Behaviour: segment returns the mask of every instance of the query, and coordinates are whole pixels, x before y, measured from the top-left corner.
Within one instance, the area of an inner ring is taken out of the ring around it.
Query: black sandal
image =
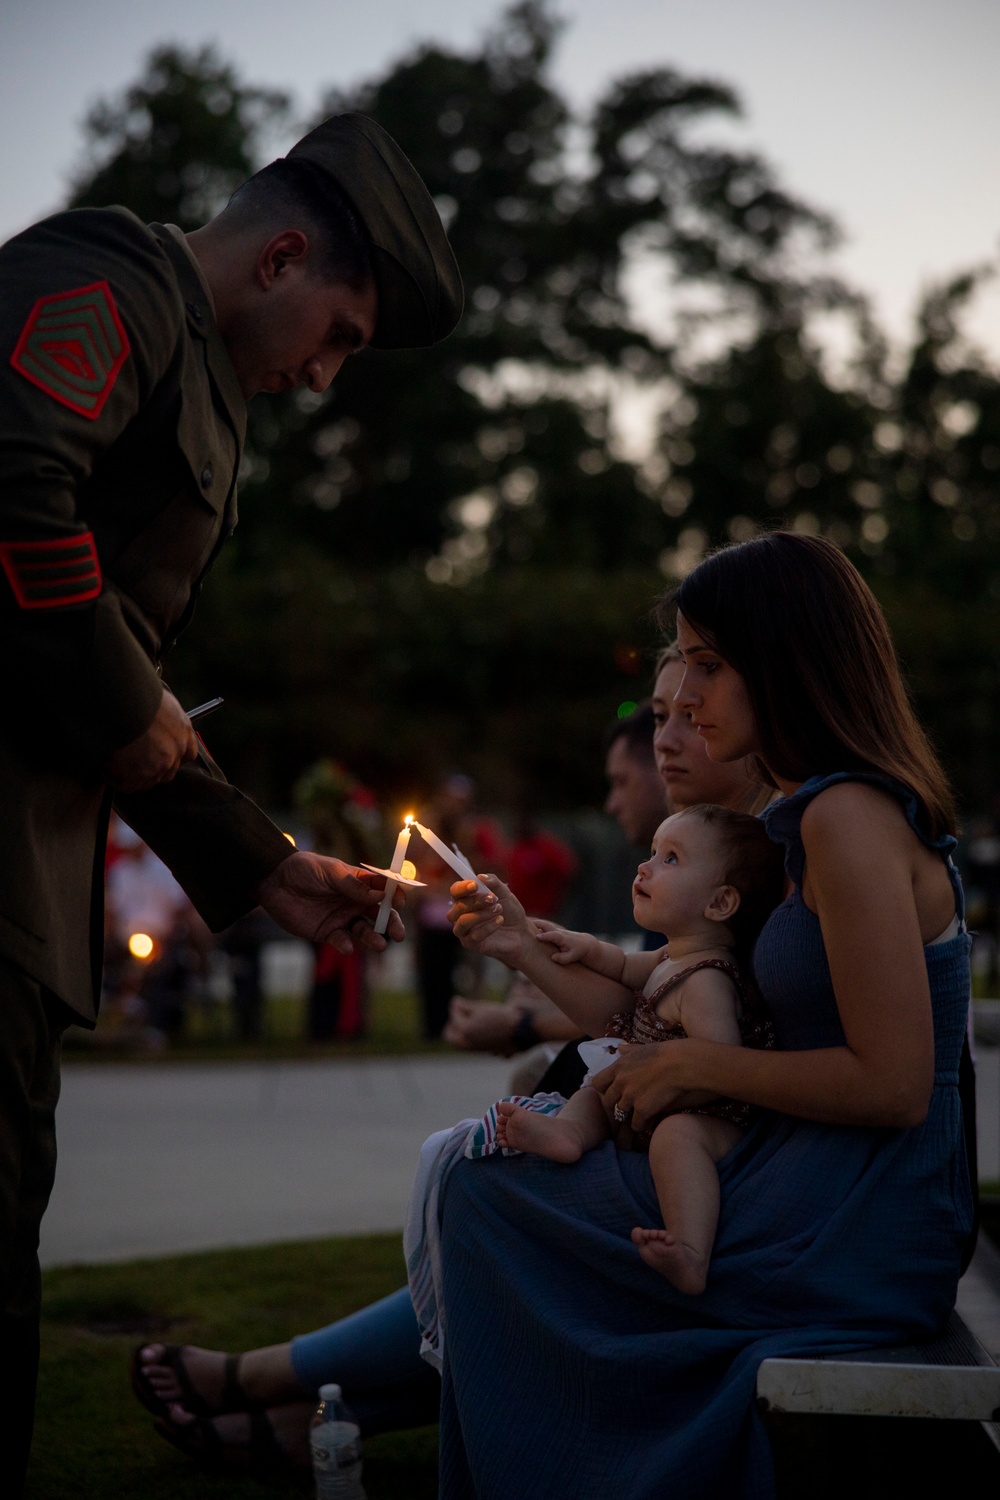
[[[211,1417],[196,1417],[190,1424],[179,1425],[167,1419],[156,1419],[153,1426],[160,1435],[205,1470],[216,1472],[248,1472],[258,1477],[286,1477],[293,1472],[301,1472],[280,1446],[272,1424],[263,1409],[246,1414],[249,1419],[249,1442],[245,1444],[231,1444],[223,1440]]]
[[[206,1419],[216,1415],[264,1410],[263,1403],[251,1401],[246,1395],[239,1380],[239,1366],[242,1354],[228,1354],[225,1359],[222,1391],[219,1404],[211,1404],[194,1389],[183,1359],[184,1345],[167,1344],[158,1363],[169,1367],[173,1370],[182,1391],[181,1397],[174,1401],[167,1401],[158,1394],[149,1382],[145,1364],[140,1359],[141,1352],[149,1346],[148,1342],[135,1347],[131,1356],[130,1369],[131,1387],[138,1400],[156,1417],[169,1422],[169,1406],[180,1404],[193,1416]]]

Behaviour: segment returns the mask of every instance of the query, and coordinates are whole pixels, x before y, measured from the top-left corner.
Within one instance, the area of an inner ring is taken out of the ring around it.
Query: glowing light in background
[[[620,643],[614,647],[614,658],[616,669],[624,674],[634,676],[639,674],[642,669],[642,653],[635,645]]]
[[[630,700],[626,700],[619,705],[617,711],[617,717],[619,720],[628,718],[637,709],[637,702]]]
[[[143,961],[147,960],[152,956],[155,945],[153,939],[145,933],[134,933],[129,937],[128,946],[130,953],[135,957]]]

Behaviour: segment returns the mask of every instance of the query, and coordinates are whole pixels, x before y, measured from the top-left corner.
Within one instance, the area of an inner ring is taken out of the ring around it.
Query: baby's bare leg
[[[501,1144],[563,1163],[576,1162],[584,1154],[609,1137],[608,1121],[599,1095],[587,1085],[572,1096],[560,1113],[554,1116],[527,1110],[507,1100],[498,1103],[498,1139]]]
[[[665,1227],[661,1230],[636,1228],[631,1235],[644,1261],[667,1277],[677,1289],[694,1296],[704,1290],[719,1215],[720,1193],[716,1163],[737,1143],[742,1133],[736,1125],[707,1115],[677,1114],[668,1117],[655,1128],[650,1145],[650,1164]]]

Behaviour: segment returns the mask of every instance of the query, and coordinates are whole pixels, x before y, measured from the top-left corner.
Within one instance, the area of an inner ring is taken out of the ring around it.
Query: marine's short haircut
[[[769,838],[763,821],[758,817],[713,804],[696,804],[680,810],[677,816],[698,818],[719,840],[723,857],[722,883],[735,887],[741,898],[738,910],[727,924],[736,939],[736,952],[745,962],[766,920],[782,899],[785,880],[784,849]]]
[[[263,224],[275,228],[301,227],[315,243],[318,253],[316,271],[324,281],[345,283],[357,289],[373,279],[372,257],[367,232],[353,204],[326,173],[308,161],[280,159],[267,165],[239,187],[223,213],[236,226]]]
[[[605,753],[620,739],[625,741],[627,751],[633,759],[653,764],[655,760],[653,745],[653,738],[655,726],[652,706],[648,700],[644,700],[626,718],[613,720],[604,733],[604,747]]]

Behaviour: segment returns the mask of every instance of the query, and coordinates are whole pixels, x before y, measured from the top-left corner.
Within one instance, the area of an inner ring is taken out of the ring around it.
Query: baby
[[[734,957],[747,955],[765,919],[782,896],[783,856],[756,818],[707,804],[668,816],[655,833],[650,858],[640,865],[633,884],[634,915],[641,927],[671,935],[659,951],[627,954],[610,944],[557,929],[539,933],[506,888],[490,878],[502,906],[489,909],[490,938],[476,937],[486,950],[527,974],[585,1029],[636,1044],[688,1037],[759,1047],[773,1045],[770,1030],[742,979]],[[634,1228],[631,1236],[643,1260],[683,1292],[694,1295],[704,1290],[718,1220],[720,1196],[716,1163],[734,1147],[751,1119],[749,1105],[720,1099],[663,1118],[650,1133],[635,1135],[635,1145],[647,1150],[665,1228]],[[608,1138],[612,1131],[599,1093],[585,1084],[557,1114],[538,1113],[505,1099],[497,1105],[497,1140],[504,1146],[570,1164]],[[456,903],[467,912],[482,909],[470,895]]]

